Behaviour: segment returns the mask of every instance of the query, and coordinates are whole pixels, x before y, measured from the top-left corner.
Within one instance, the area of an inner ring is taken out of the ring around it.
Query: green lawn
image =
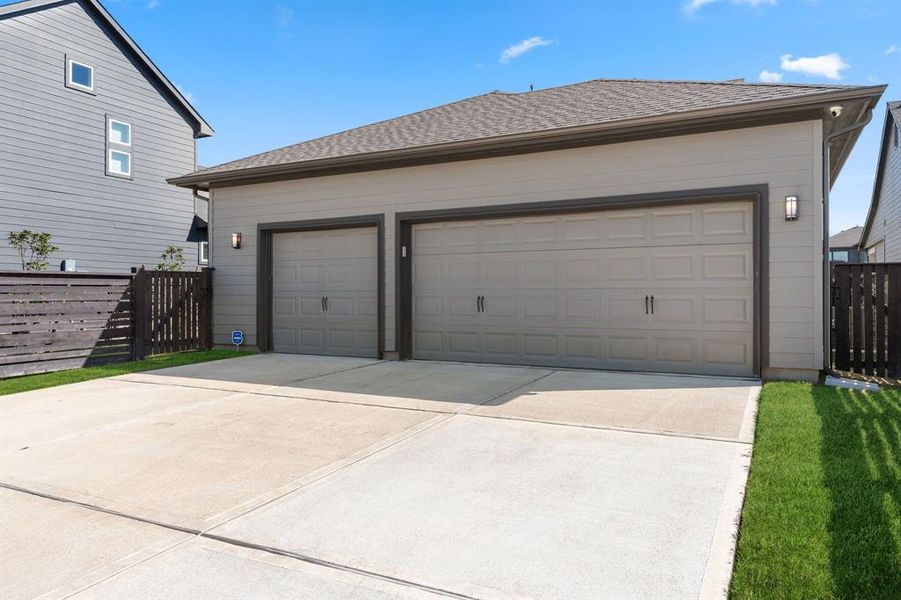
[[[901,389],[885,389],[872,394],[800,383],[777,382],[765,385],[760,398],[756,438],[741,526],[731,593],[732,598],[901,598]]]
[[[238,353],[233,350],[206,350],[154,356],[137,361],[125,362],[42,374],[30,375],[0,380],[0,396],[9,394],[124,374],[222,359],[251,354],[247,352]]]

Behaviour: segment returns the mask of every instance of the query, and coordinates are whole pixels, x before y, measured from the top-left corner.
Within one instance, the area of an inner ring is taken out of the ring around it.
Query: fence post
[[[213,346],[213,330],[212,307],[213,299],[212,268],[203,268],[200,299],[200,328],[202,339],[202,345],[203,349],[211,349]]]
[[[875,324],[875,346],[874,375],[882,376],[886,376],[886,330],[885,326],[886,312],[885,294],[886,286],[886,269],[884,264],[879,263],[874,264],[875,274],[875,298],[874,302]]]
[[[150,314],[150,293],[147,271],[142,267],[135,272],[133,279],[133,297],[134,335],[132,353],[132,360],[142,360],[146,355],[146,342],[148,330],[150,326],[149,320]]]
[[[850,314],[851,291],[849,270],[845,264],[833,264],[832,268],[835,288],[833,302],[835,325],[835,350],[834,365],[837,370],[850,371]]]

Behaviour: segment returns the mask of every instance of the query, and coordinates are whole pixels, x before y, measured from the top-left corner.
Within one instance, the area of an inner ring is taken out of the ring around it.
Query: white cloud
[[[690,0],[682,5],[683,11],[688,14],[692,14],[696,12],[706,5],[716,2],[718,0]]]
[[[897,53],[900,49],[894,44],[890,44],[884,51],[884,55],[889,55]]]
[[[182,94],[189,103],[193,103],[194,99],[193,94],[183,88],[183,87],[176,83],[175,86],[178,91]]]
[[[541,36],[535,36],[522,41],[507,48],[502,52],[498,62],[505,64],[537,47],[546,46],[555,43]]]
[[[842,78],[842,71],[850,67],[837,52],[815,57],[802,57],[794,58],[789,54],[781,55],[781,68],[786,71],[798,72],[814,76],[822,76],[827,78],[836,80]]]
[[[148,0],[147,5],[147,9],[152,10],[158,8],[160,5],[160,0]]]
[[[700,9],[707,5],[723,1],[721,0],[687,0],[682,6],[683,11],[687,14],[690,15],[697,13]],[[743,5],[753,7],[755,8],[764,5],[775,5],[778,0],[730,0],[731,3],[735,5]]]
[[[776,83],[781,82],[783,78],[783,74],[780,72],[776,72],[764,70],[759,74],[759,79],[761,82],[772,83]]]
[[[293,8],[284,4],[276,4],[274,8],[276,15],[276,21],[279,27],[284,28],[289,28],[293,26],[295,22],[295,13]]]

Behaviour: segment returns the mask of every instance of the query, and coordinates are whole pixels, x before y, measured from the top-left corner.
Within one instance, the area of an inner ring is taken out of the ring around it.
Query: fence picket
[[[901,264],[888,265],[887,330],[887,351],[888,361],[887,376],[901,378]]]
[[[875,294],[874,307],[875,329],[875,344],[874,375],[886,376],[886,367],[885,354],[886,348],[885,341],[886,324],[885,289],[886,285],[885,276],[885,264],[875,264]]]
[[[862,344],[864,359],[864,373],[874,373],[874,295],[872,269],[861,266],[862,277],[863,323]]]

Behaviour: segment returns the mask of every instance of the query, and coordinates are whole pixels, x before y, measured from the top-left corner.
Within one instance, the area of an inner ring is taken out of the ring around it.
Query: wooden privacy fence
[[[832,268],[833,366],[836,370],[883,377],[901,377],[901,263],[875,263],[871,264],[834,264]]]
[[[211,270],[197,272],[151,271],[142,270],[135,274],[134,283],[136,344],[134,358],[139,359],[149,355],[208,348],[212,347],[211,317],[212,291]]]
[[[211,272],[172,272],[142,270],[133,275],[113,275],[0,271],[0,377],[38,373],[138,359],[147,355],[211,347]]]

